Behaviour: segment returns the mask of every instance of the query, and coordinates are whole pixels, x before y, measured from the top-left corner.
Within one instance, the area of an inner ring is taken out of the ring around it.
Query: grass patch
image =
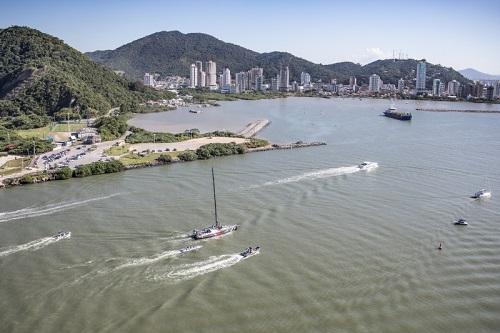
[[[163,152],[159,153],[151,153],[144,156],[142,156],[136,153],[131,153],[127,155],[123,156],[119,159],[125,166],[134,165],[145,165],[149,164],[153,162],[161,155],[167,155],[171,156],[173,160],[177,159],[178,152]]]
[[[128,153],[130,151],[128,150],[130,145],[126,144],[125,145],[117,146],[113,146],[110,148],[104,151],[105,154],[109,156],[120,156]]]
[[[7,161],[4,165],[0,166],[0,174],[1,176],[5,176],[16,173],[22,171],[22,166],[26,167],[27,166],[28,166],[31,160],[31,158],[18,158],[18,159]]]
[[[16,133],[20,136],[24,138],[31,138],[33,137],[43,139],[47,138],[51,132],[67,132],[68,128],[68,124],[60,123],[56,123],[54,124],[45,126],[45,127],[31,129],[23,130],[17,130]],[[75,132],[85,127],[86,127],[86,123],[82,122],[83,123],[70,123],[69,128],[70,132]]]

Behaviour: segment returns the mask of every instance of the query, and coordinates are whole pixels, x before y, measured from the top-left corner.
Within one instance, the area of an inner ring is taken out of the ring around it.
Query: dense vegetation
[[[196,154],[198,157],[198,159],[208,159],[214,157],[220,156],[224,156],[238,154],[244,154],[246,151],[246,147],[244,144],[226,143],[210,143],[202,146],[196,150]]]
[[[162,31],[142,38],[122,46],[114,50],[98,51],[87,53],[90,58],[115,70],[122,70],[132,79],[142,79],[145,72],[154,72],[163,75],[172,75],[189,76],[189,65],[198,60],[203,61],[212,60],[216,62],[219,71],[227,65],[233,73],[248,70],[253,67],[262,67],[266,78],[275,77],[281,66],[289,66],[291,80],[300,81],[300,73],[304,71],[310,73],[313,79],[321,79],[324,83],[335,77],[339,83],[347,83],[351,75],[359,76],[360,83],[368,83],[367,77],[372,74],[379,74],[385,82],[396,84],[401,77],[405,78],[409,84],[413,84],[416,68],[416,60],[403,60],[394,62],[393,60],[380,60],[364,66],[350,62],[342,62],[328,65],[316,64],[284,52],[259,53],[236,45],[224,42],[206,34],[198,33],[183,34],[177,31]],[[445,82],[455,79],[463,83],[468,80],[451,68],[428,64],[429,80],[440,78]]]
[[[118,115],[116,116],[112,116],[102,117],[98,119],[94,125],[98,130],[99,134],[100,134],[103,141],[107,141],[116,139],[124,135],[127,130],[128,126],[126,121],[126,117],[123,115]]]
[[[89,176],[102,174],[113,173],[119,172],[124,170],[124,166],[119,160],[113,160],[108,162],[94,162],[89,164],[78,166],[73,172],[72,176],[80,178]]]
[[[215,136],[230,137],[240,137],[234,133],[227,131],[217,131],[205,133],[202,133],[197,129],[186,130],[185,132],[176,134],[163,132],[150,132],[146,130],[139,128],[133,127],[130,129],[132,133],[126,137],[125,141],[132,144],[139,143],[149,143],[153,142],[160,143],[167,143],[178,142],[196,138],[205,137]]]
[[[36,138],[24,138],[20,136],[13,131],[0,126],[0,152],[7,152],[13,154],[24,155],[28,155],[33,154],[33,147],[36,153],[42,153],[50,151],[53,149],[53,145],[47,141]]]
[[[103,114],[113,107],[122,104],[133,105],[143,100],[171,97],[171,93],[161,93],[145,87],[141,83],[131,82],[117,75],[110,70],[89,60],[88,58],[59,39],[27,27],[12,27],[0,30],[0,123],[9,128],[33,128],[46,126],[50,117],[67,117],[68,110],[60,112],[64,108],[72,108],[71,118],[85,118]]]

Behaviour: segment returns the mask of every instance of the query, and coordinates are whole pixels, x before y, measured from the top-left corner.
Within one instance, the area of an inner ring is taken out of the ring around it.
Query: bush
[[[246,152],[246,148],[244,145],[232,143],[212,143],[210,144],[204,145],[197,149],[196,153],[199,159],[208,159],[212,157],[218,156],[222,156],[238,154],[242,154]]]
[[[269,143],[268,141],[263,139],[251,138],[248,142],[244,143],[247,148],[256,148],[263,147],[269,145]]]
[[[72,177],[73,171],[68,167],[64,167],[58,171],[55,175],[55,179],[58,180],[63,180],[68,179]]]
[[[198,158],[197,154],[194,151],[188,150],[185,151],[178,154],[178,156],[179,160],[184,161],[193,161],[198,159]]]
[[[172,161],[172,157],[170,155],[162,154],[157,158],[158,163],[159,162],[165,164],[171,163]]]
[[[107,141],[116,139],[123,135],[127,131],[128,125],[127,125],[125,117],[121,116],[111,116],[109,117],[103,117],[98,119],[95,125],[97,128],[101,136],[103,141]]]
[[[19,182],[22,184],[32,184],[33,182],[33,177],[30,175],[26,175],[22,177]]]

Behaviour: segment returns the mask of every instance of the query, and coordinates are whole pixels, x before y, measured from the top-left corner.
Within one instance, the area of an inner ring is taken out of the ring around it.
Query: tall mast
[[[215,185],[214,170],[212,166],[212,172],[213,188],[214,204],[214,208],[215,226],[218,227],[219,227],[219,225],[217,213],[216,193],[215,189]]]

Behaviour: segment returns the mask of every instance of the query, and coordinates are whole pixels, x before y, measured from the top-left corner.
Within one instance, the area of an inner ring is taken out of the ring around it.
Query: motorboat
[[[198,114],[202,112],[201,110],[196,110],[190,109],[189,112],[192,113]]]
[[[471,198],[475,199],[490,198],[491,196],[491,191],[486,190],[484,189],[480,189],[482,190],[478,191],[471,196]]]
[[[57,231],[59,232],[51,237],[56,240],[57,240],[69,238],[71,237],[71,232],[69,231]]]
[[[379,167],[378,166],[378,163],[374,162],[370,162],[366,161],[359,164],[358,167],[361,170],[368,170]]]
[[[385,111],[384,111],[383,115],[387,117],[405,121],[411,120],[412,118],[412,114],[408,112],[403,112],[397,111],[397,108],[393,105],[392,105]]]
[[[179,249],[179,251],[181,254],[184,253],[193,251],[201,247],[199,246],[187,246],[187,247]]]
[[[457,225],[468,225],[468,222],[464,219],[459,219],[455,221],[454,224]]]
[[[260,251],[260,247],[258,246],[254,248],[250,247],[249,247],[239,254],[243,257],[246,258],[247,258],[254,255],[259,253]]]
[[[200,230],[196,229],[192,231],[191,237],[196,240],[206,239],[227,234],[238,229],[238,225],[234,224],[235,225],[221,225],[218,219],[216,198],[215,183],[214,170],[212,167],[213,198],[214,200],[214,214],[215,224],[211,226],[200,229]]]

